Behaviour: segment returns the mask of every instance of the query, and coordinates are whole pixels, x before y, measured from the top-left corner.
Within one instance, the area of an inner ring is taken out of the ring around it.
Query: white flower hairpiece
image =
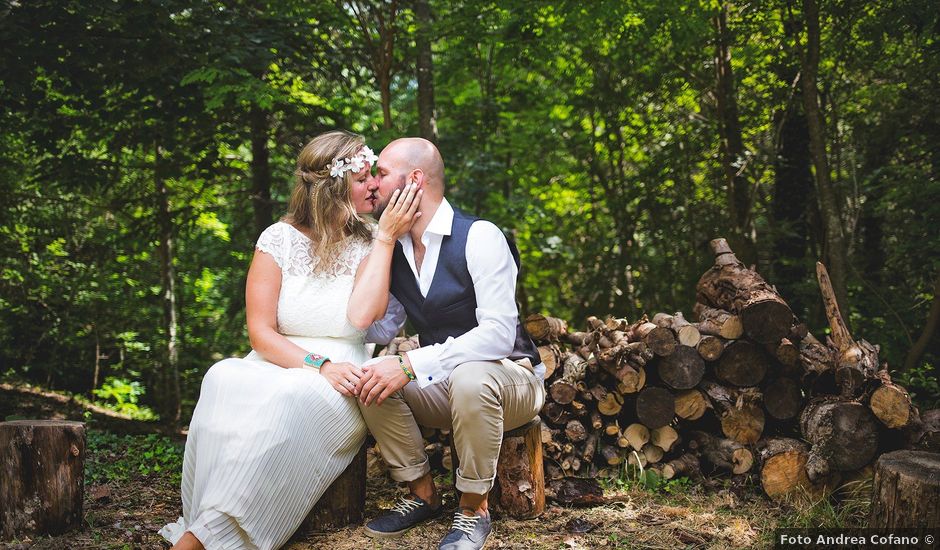
[[[378,157],[374,153],[368,146],[363,146],[356,154],[349,158],[337,158],[333,160],[330,170],[331,177],[341,177],[346,171],[353,170],[356,174],[363,169],[366,162],[375,163]]]

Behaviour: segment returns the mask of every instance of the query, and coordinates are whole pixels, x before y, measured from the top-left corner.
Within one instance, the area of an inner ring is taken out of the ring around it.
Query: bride
[[[412,189],[394,193],[375,234],[359,214],[371,213],[378,199],[370,168],[377,158],[359,135],[335,130],[316,137],[303,148],[297,160],[296,182],[285,217],[262,232],[247,276],[246,295],[248,335],[253,350],[244,359],[230,358],[213,365],[204,377],[185,447],[182,483],[183,517],[159,530],[178,549],[252,548],[269,549],[283,546],[333,480],[348,466],[363,442],[366,431],[352,392],[363,373],[358,366],[370,358],[364,343],[368,325],[370,340],[384,343],[397,333],[405,316],[399,304],[388,304],[388,263],[398,237],[409,230],[417,216],[418,194]]]

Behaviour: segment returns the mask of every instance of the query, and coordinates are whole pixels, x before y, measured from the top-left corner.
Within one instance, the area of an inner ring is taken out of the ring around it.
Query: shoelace
[[[392,511],[400,513],[402,515],[406,515],[417,509],[421,507],[421,503],[417,501],[409,499],[403,497],[399,497],[399,501],[392,509]]]
[[[475,525],[479,518],[477,515],[467,516],[458,511],[454,517],[454,522],[452,526],[452,529],[460,530],[469,536],[473,534]]]

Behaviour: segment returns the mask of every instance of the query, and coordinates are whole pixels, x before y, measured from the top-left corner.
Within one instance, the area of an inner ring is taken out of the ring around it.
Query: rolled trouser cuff
[[[462,493],[479,494],[487,494],[492,488],[495,481],[495,474],[493,477],[486,479],[472,479],[464,477],[461,474],[460,468],[457,468],[455,488]]]
[[[389,472],[393,480],[399,482],[408,482],[416,480],[422,477],[430,472],[430,467],[428,459],[426,457],[423,462],[417,465],[402,467],[390,467]]]

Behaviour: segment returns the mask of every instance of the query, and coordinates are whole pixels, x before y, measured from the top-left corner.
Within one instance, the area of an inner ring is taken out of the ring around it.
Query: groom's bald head
[[[395,140],[384,148],[380,157],[380,166],[383,158],[388,160],[394,167],[409,176],[416,170],[420,170],[424,175],[424,181],[425,193],[443,194],[444,180],[444,164],[439,151],[433,143],[423,138],[409,137]]]

